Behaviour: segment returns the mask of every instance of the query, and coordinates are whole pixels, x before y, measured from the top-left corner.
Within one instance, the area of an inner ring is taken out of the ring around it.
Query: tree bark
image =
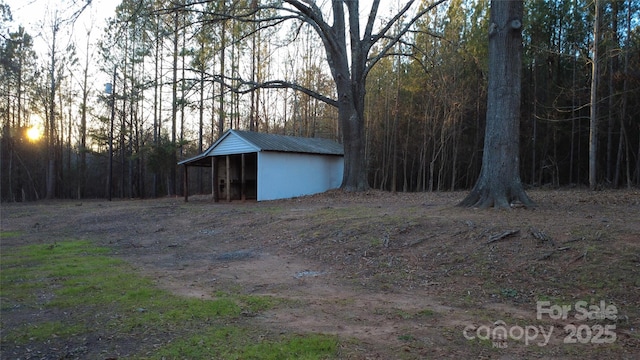
[[[365,146],[364,121],[359,115],[354,106],[348,106],[351,104],[340,104],[347,109],[339,109],[339,119],[343,129],[343,136],[350,140],[344,142],[344,169],[343,180],[341,188],[347,191],[363,191],[369,188],[367,177],[367,169],[364,150]]]
[[[525,192],[520,179],[519,170],[519,130],[521,87],[522,27],[523,0],[504,1],[492,0],[489,33],[489,71],[487,119],[482,167],[480,176],[472,191],[459,205],[461,206],[487,208],[487,207],[508,208],[517,200],[527,206],[535,205]]]

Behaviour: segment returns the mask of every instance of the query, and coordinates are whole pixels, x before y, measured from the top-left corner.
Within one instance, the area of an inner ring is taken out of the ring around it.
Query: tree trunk
[[[202,64],[200,70],[200,82],[199,115],[198,138],[198,152],[200,155],[203,151],[203,141],[204,113],[204,109],[205,105],[204,101],[205,83],[205,79],[204,64]],[[201,167],[198,167],[197,175],[198,191],[199,195],[203,193],[203,172]],[[200,49],[202,55],[204,52],[204,43],[201,43],[201,47]]]
[[[572,90],[571,125],[570,155],[569,176],[569,184],[574,184],[574,180],[573,176],[574,172],[574,161],[576,130],[576,66],[576,57],[574,54],[572,62],[573,63],[572,70]]]
[[[364,125],[365,85],[366,76],[365,72],[367,57],[371,44],[366,39],[364,42],[360,40],[359,5],[357,1],[345,2],[349,12],[349,28],[351,43],[351,67],[348,66],[347,47],[345,31],[343,2],[333,0],[334,21],[333,28],[340,34],[332,44],[326,43],[327,54],[332,59],[328,62],[335,65],[332,71],[336,85],[338,96],[338,112],[339,122],[343,130],[344,147],[344,173],[341,188],[348,191],[363,191],[369,189],[365,151],[366,147],[366,141]],[[339,53],[329,51],[332,45],[338,45],[341,50]]]
[[[48,137],[47,135],[48,147],[47,155],[48,159],[48,166],[46,174],[46,198],[51,199],[55,198],[56,178],[55,143],[55,98],[56,80],[55,76],[56,62],[56,40],[58,29],[57,17],[54,21],[51,53],[50,86],[49,110],[48,123]]]
[[[364,121],[361,117],[362,112],[358,112],[351,102],[341,102],[339,112],[339,118],[342,125],[344,138],[350,140],[344,142],[344,168],[343,181],[340,187],[347,191],[363,191],[369,188],[367,177],[367,169],[365,157],[365,142]]]
[[[170,173],[169,195],[177,195],[177,176],[176,165],[178,156],[176,147],[177,143],[177,113],[178,109],[177,88],[178,53],[179,19],[179,15],[176,11],[174,15],[173,41],[172,68],[172,98],[171,121],[171,142],[174,147],[172,153],[172,157]]]
[[[181,57],[181,78],[180,82],[181,86],[180,91],[180,134],[179,155],[179,160],[184,160],[184,137],[185,119],[186,97],[186,85],[185,81],[186,75],[186,69],[185,71],[186,63],[185,57],[186,47],[186,31],[182,31]],[[183,178],[183,181],[178,181],[178,185],[182,184],[182,188],[178,191],[184,195],[187,195],[184,186],[186,183]],[[186,19],[183,12],[182,24],[186,24]],[[186,170],[183,174],[186,176]]]
[[[113,147],[114,125],[115,120],[116,82],[117,78],[116,67],[114,67],[113,78],[112,87],[111,85],[110,103],[111,111],[110,120],[108,148],[109,157],[108,164],[108,170],[106,190],[107,194],[107,198],[110,202],[112,199],[113,177]]]
[[[480,177],[470,194],[461,202],[459,206],[478,207],[484,208],[489,207],[509,208],[514,201],[520,201],[526,206],[535,206],[524,190],[519,176],[519,130],[521,87],[522,26],[523,0],[508,1],[492,0],[489,33],[489,75],[487,113],[483,159]]]
[[[86,49],[86,54],[83,72],[83,76],[82,95],[80,127],[79,131],[80,135],[79,156],[80,154],[78,189],[78,198],[80,199],[84,197],[85,193],[87,168],[86,156],[87,150],[86,146],[87,124],[87,107],[89,92],[90,90],[88,86],[88,78],[90,54],[90,42],[87,38]],[[89,38],[91,34],[91,28],[87,34]]]
[[[219,95],[219,109],[218,107],[219,114],[217,128],[218,132],[217,137],[219,138],[224,134],[225,111],[224,86],[224,82],[220,82]],[[226,31],[227,23],[223,20],[221,25],[220,46],[220,74],[223,78],[225,76],[226,38]]]
[[[532,72],[533,94],[533,103],[532,126],[532,132],[531,169],[531,185],[536,185],[536,176],[537,160],[536,156],[537,142],[538,133],[537,128],[537,102],[538,104],[537,94],[538,90],[537,85],[537,64],[534,57],[533,61]]]
[[[452,163],[452,170],[450,187],[450,191],[454,191],[457,181],[457,168],[458,152],[460,140],[461,132],[458,128],[458,121],[454,125],[453,143],[452,154],[453,158]]]
[[[153,146],[157,149],[159,145],[160,128],[161,126],[160,122],[161,117],[159,111],[160,106],[161,88],[159,78],[161,58],[162,59],[160,52],[161,46],[160,25],[161,17],[156,15],[155,41],[154,48],[155,46],[154,65],[154,89],[153,112]],[[152,197],[157,197],[159,175],[156,168],[153,170],[152,191]]]
[[[600,36],[599,25],[600,9],[599,0],[595,0],[594,34],[592,68],[590,104],[590,122],[589,145],[589,186],[591,190],[595,190],[597,185],[597,159],[598,137],[597,99],[597,83],[599,70],[598,65],[599,60],[598,58],[599,36]]]
[[[392,169],[391,174],[391,191],[395,194],[397,191],[397,176],[398,140],[399,107],[400,87],[400,71],[401,65],[398,56],[398,60],[396,72],[396,84],[394,104],[393,117],[393,121],[391,131],[391,163]]]

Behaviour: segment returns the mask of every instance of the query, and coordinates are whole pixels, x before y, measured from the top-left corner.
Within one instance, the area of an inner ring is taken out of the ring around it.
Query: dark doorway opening
[[[217,156],[217,178],[216,182],[220,199],[225,199],[229,201],[236,200],[253,200],[257,199],[257,153],[247,153],[245,154],[237,154],[221,156]]]

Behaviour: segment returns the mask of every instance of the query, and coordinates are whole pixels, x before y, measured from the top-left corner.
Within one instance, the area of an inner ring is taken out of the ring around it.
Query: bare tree
[[[430,4],[422,4],[419,10],[413,11],[416,0],[409,0],[385,23],[376,30],[375,25],[381,0],[373,0],[363,32],[360,25],[360,0],[332,0],[330,11],[323,11],[318,1],[308,0],[282,0],[228,12],[216,14],[219,19],[231,18],[243,21],[258,22],[264,27],[270,27],[285,21],[298,21],[310,25],[321,39],[325,52],[328,65],[335,83],[335,94],[322,94],[298,84],[282,80],[271,80],[258,83],[247,80],[225,78],[220,75],[216,77],[217,81],[226,82],[239,81],[239,85],[232,89],[238,93],[248,93],[260,88],[289,88],[300,91],[321,101],[338,108],[338,120],[342,131],[345,154],[345,161],[342,188],[349,191],[360,191],[369,189],[365,151],[364,111],[366,78],[373,66],[381,59],[390,53],[394,46],[403,39],[421,17],[447,0],[435,0]],[[257,12],[265,12],[266,16],[254,16]],[[379,44],[377,52],[373,53],[374,45]]]
[[[489,68],[486,131],[481,174],[470,194],[459,204],[463,206],[509,208],[511,203],[518,201],[527,206],[534,206],[533,202],[524,191],[519,174],[519,136],[521,85],[522,32],[523,0],[492,0],[489,31]]]
[[[361,33],[359,1],[332,1],[333,18],[331,25],[327,22],[318,6],[310,1],[284,0],[295,9],[295,15],[301,20],[311,25],[322,39],[330,69],[336,86],[337,98],[331,102],[338,108],[339,123],[342,129],[345,152],[345,163],[342,189],[359,192],[368,188],[367,171],[365,152],[364,117],[365,87],[366,78],[372,67],[394,47],[420,17],[446,0],[436,1],[420,10],[404,24],[397,25],[408,13],[415,1],[409,1],[375,34],[374,25],[378,12],[380,1],[374,0],[363,32]],[[372,47],[382,39],[388,39],[378,54],[371,54]],[[392,34],[392,28],[399,30]]]

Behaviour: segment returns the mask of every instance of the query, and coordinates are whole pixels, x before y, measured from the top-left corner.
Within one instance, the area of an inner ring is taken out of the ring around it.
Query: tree
[[[359,1],[332,1],[333,22],[331,25],[323,18],[321,10],[315,3],[292,0],[284,1],[296,9],[296,15],[314,28],[322,40],[328,62],[336,87],[337,99],[332,102],[338,109],[338,119],[342,130],[345,153],[344,172],[341,188],[350,191],[361,191],[369,188],[365,155],[364,111],[366,78],[372,67],[394,47],[420,17],[444,1],[437,1],[425,7],[406,23],[402,25],[396,34],[390,34],[397,23],[406,16],[414,1],[407,2],[378,33],[374,33],[374,23],[377,16],[380,0],[374,0],[369,15],[364,31],[361,34],[360,23]],[[374,45],[383,38],[390,39],[377,55],[369,56]],[[345,19],[345,6],[349,17]]]
[[[85,58],[84,66],[82,70],[82,83],[81,87],[82,95],[82,99],[80,107],[80,127],[79,131],[80,139],[79,149],[78,150],[80,154],[79,175],[78,184],[78,198],[83,198],[85,194],[86,181],[87,165],[86,157],[87,151],[87,125],[88,99],[90,90],[88,85],[89,71],[89,67],[91,55],[90,41],[91,31],[91,27],[87,31],[87,38]]]
[[[489,69],[486,130],[481,174],[470,194],[459,204],[462,206],[487,208],[488,207],[509,208],[514,201],[522,202],[526,206],[535,206],[524,190],[519,176],[519,126],[521,90],[522,25],[523,0],[512,0],[508,1],[492,0],[491,7],[489,33]]]
[[[56,126],[55,121],[55,117],[56,113],[55,108],[55,95],[57,86],[56,67],[57,54],[56,41],[60,25],[57,15],[53,20],[52,31],[52,39],[50,51],[51,57],[49,72],[50,89],[48,103],[46,128],[48,129],[46,138],[48,142],[48,150],[47,152],[48,164],[46,176],[46,198],[51,199],[55,197],[56,173],[55,144],[56,134],[55,130]]]
[[[595,190],[597,185],[597,176],[596,178],[597,164],[598,134],[598,104],[597,91],[599,71],[599,55],[598,51],[600,32],[599,28],[600,16],[600,9],[599,0],[595,0],[595,14],[594,19],[593,42],[592,76],[591,81],[590,115],[589,155],[589,186],[591,190]]]
[[[178,104],[178,93],[177,89],[178,77],[178,43],[180,32],[180,12],[175,12],[174,15],[172,45],[173,43],[172,52],[172,88],[171,117],[171,140],[173,144],[176,144],[176,127]],[[170,183],[169,188],[170,190],[169,195],[177,195],[177,178],[176,167],[175,165],[171,167],[171,174],[169,179]],[[172,162],[175,164],[178,158],[177,153],[172,154]]]
[[[30,150],[24,134],[30,125],[30,109],[33,105],[32,96],[37,76],[36,65],[36,55],[33,49],[33,39],[21,25],[16,32],[4,32],[0,24],[0,85],[0,122],[2,129],[0,171],[3,175],[1,184],[2,190],[1,197],[10,201],[21,200],[26,200],[28,194],[33,194],[38,198],[38,192],[32,181],[29,169],[24,165],[22,157]],[[0,22],[10,22],[10,13],[8,7],[2,11],[4,5],[0,4]],[[33,191],[24,191],[30,187]]]
[[[299,21],[310,25],[321,39],[329,68],[335,84],[335,94],[321,94],[298,84],[280,80],[265,81],[260,83],[244,80],[237,86],[231,86],[236,93],[248,93],[259,88],[289,88],[300,91],[317,99],[338,108],[338,120],[342,133],[345,152],[343,181],[341,187],[348,191],[361,191],[369,188],[365,151],[366,145],[364,126],[365,83],[367,76],[375,64],[387,55],[421,17],[447,0],[436,0],[428,5],[423,5],[409,20],[403,21],[410,13],[416,0],[408,0],[403,7],[376,31],[374,26],[377,19],[380,0],[373,0],[364,30],[361,32],[359,0],[331,0],[331,20],[327,19],[318,2],[310,0],[283,0],[256,7],[250,6],[232,13],[220,13],[215,16],[222,19],[227,18],[250,22],[259,21],[264,29],[289,20]],[[372,54],[375,45],[385,39],[385,44],[379,47],[379,53]],[[241,80],[217,76],[219,81]],[[256,18],[256,11],[263,12],[268,15]],[[277,11],[281,14],[277,17],[271,14],[272,9]]]

